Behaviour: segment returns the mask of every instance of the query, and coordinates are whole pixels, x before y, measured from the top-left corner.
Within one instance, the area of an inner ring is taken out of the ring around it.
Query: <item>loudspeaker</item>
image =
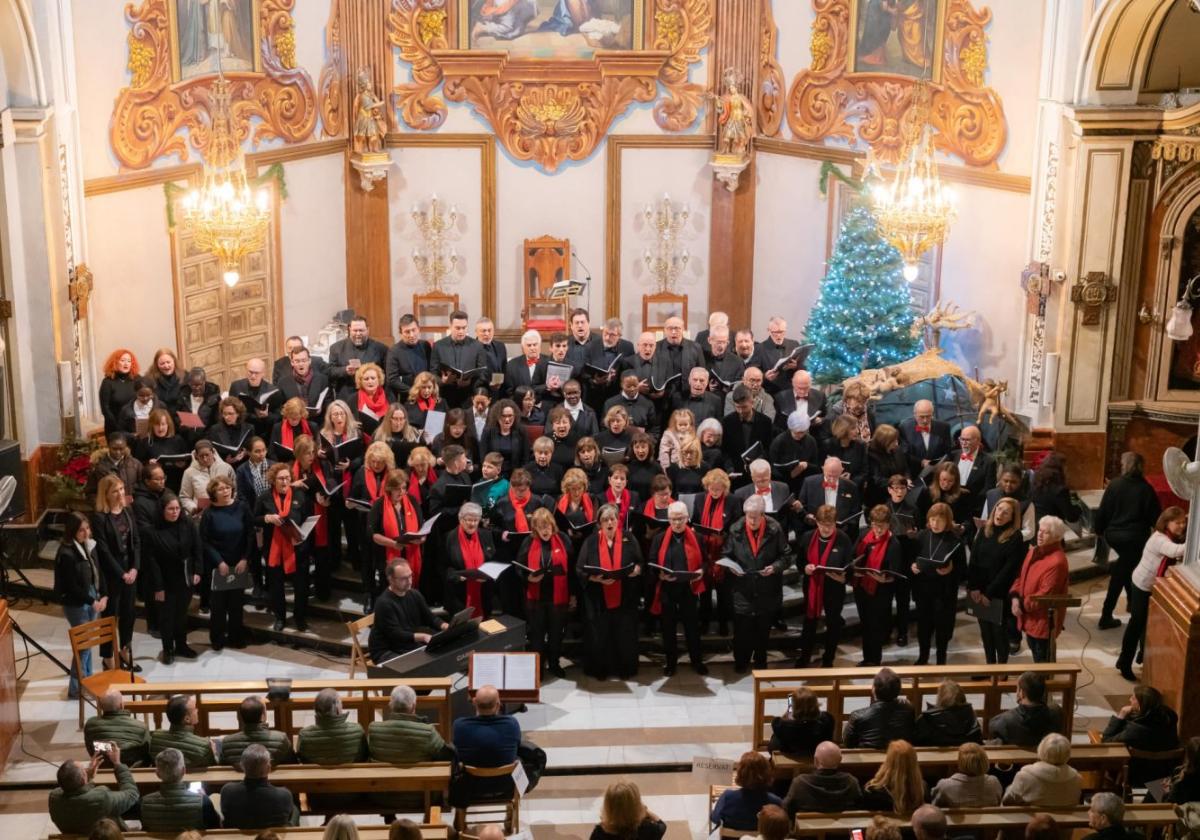
[[[19,442],[12,440],[0,440],[0,477],[11,476],[17,480],[17,488],[10,503],[6,509],[0,513],[0,521],[6,521],[24,514],[26,510],[26,490],[25,471],[21,461]]]

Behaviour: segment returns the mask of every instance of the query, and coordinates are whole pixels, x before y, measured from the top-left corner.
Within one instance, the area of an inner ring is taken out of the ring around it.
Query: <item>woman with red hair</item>
[[[135,399],[140,370],[136,357],[130,349],[118,348],[109,355],[103,366],[103,378],[99,391],[99,402],[103,414],[106,435],[119,429],[120,410]]]

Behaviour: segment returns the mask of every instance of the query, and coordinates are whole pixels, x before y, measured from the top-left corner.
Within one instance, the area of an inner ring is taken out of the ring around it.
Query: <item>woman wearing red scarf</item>
[[[1048,608],[1038,604],[1036,600],[1041,595],[1065,595],[1069,593],[1068,562],[1062,543],[1066,526],[1060,517],[1045,516],[1039,521],[1035,546],[1030,548],[1017,579],[1010,592],[1012,614],[1016,617],[1019,629],[1025,634],[1034,662],[1049,662],[1051,632],[1056,636],[1062,632],[1065,620],[1065,609],[1056,610],[1055,626],[1051,629]]]
[[[526,584],[527,647],[542,654],[542,665],[559,678],[566,677],[559,660],[563,634],[569,611],[574,605],[575,597],[571,592],[569,571],[572,546],[569,539],[559,531],[552,513],[544,508],[533,513],[530,519],[532,534],[521,544],[516,561],[533,572],[518,566],[517,571]]]
[[[534,512],[544,507],[543,500],[531,492],[531,476],[525,469],[517,468],[511,474],[508,491],[497,500],[489,516],[497,540],[498,558],[507,563],[516,559],[521,544],[531,531],[530,518]],[[525,619],[525,589],[516,575],[503,575],[498,582],[501,601],[506,613]]]
[[[290,462],[294,459],[293,450],[295,438],[301,435],[313,436],[314,432],[308,420],[308,411],[306,402],[300,397],[292,397],[281,407],[281,421],[275,425],[270,437],[270,449],[275,461]]]
[[[855,600],[862,627],[863,660],[857,667],[881,665],[883,645],[890,631],[894,574],[903,574],[903,550],[899,540],[891,534],[891,512],[887,505],[877,505],[869,511],[870,528],[859,540],[854,552],[858,565],[867,571],[857,575],[853,581]]]
[[[333,547],[334,536],[329,524],[334,491],[337,487],[336,498],[340,499],[342,495],[331,464],[317,450],[315,441],[310,437],[302,435],[296,439],[294,448],[295,460],[292,465],[292,484],[294,489],[303,490],[313,503],[313,513],[322,516],[312,533],[310,546],[315,562],[315,597],[320,600],[328,600],[330,596],[332,572],[336,566]]]
[[[358,556],[362,585],[364,613],[371,613],[376,595],[384,589],[386,584],[382,574],[386,567],[385,552],[371,540],[372,531],[368,522],[370,509],[384,494],[389,471],[396,468],[391,448],[386,444],[378,441],[367,447],[362,466],[356,471],[350,486],[347,498],[348,529],[356,532],[355,542],[360,547]]]
[[[437,381],[432,373],[425,371],[415,376],[408,395],[408,400],[404,407],[408,413],[409,425],[419,429],[424,429],[426,418],[429,411],[437,411],[446,412],[448,407],[445,401],[439,398]]]
[[[702,661],[698,612],[698,595],[705,590],[702,577],[703,552],[695,533],[688,525],[688,510],[682,502],[672,502],[668,509],[669,528],[655,536],[648,555],[650,564],[657,566],[655,578],[657,583],[652,611],[660,613],[664,652],[666,659],[663,674],[669,677],[675,673],[678,658],[677,637],[677,625],[682,622],[693,671],[704,676],[709,671]]]
[[[394,560],[401,559],[407,561],[412,574],[412,583],[415,588],[421,579],[424,564],[423,537],[413,541],[402,541],[401,537],[420,529],[423,519],[418,508],[407,494],[408,477],[401,468],[388,471],[383,487],[382,495],[374,502],[368,515],[368,528],[373,543],[382,554],[376,562],[385,570]]]
[[[719,635],[728,636],[732,607],[729,578],[724,568],[714,565],[725,553],[725,541],[731,525],[742,515],[741,502],[730,494],[731,482],[727,473],[719,468],[707,472],[703,479],[704,493],[696,497],[691,516],[694,525],[720,532],[715,534],[702,530],[697,530],[705,553],[705,577],[706,589],[700,598],[700,619],[702,630],[710,630],[713,616],[713,593],[716,593],[716,609]]]
[[[493,592],[496,582],[476,572],[482,564],[496,560],[496,549],[491,531],[487,529],[481,529],[482,508],[474,502],[467,502],[459,507],[457,514],[458,526],[445,536],[447,586],[444,598],[447,611],[452,615],[465,607],[470,607],[474,618],[487,618],[493,610]]]
[[[556,503],[557,519],[579,535],[581,539],[595,522],[596,511],[599,505],[587,491],[588,482],[584,473],[575,467],[567,471],[561,483],[562,494]]]
[[[637,578],[642,574],[643,560],[635,540],[620,527],[620,512],[614,504],[605,504],[598,511],[598,531],[584,542],[577,561],[577,573],[583,582],[583,600],[585,612],[586,646],[585,673],[603,682],[611,673],[624,680],[635,677],[638,669],[637,613],[641,590]],[[618,569],[632,567],[623,577],[611,578],[587,572],[588,568]]]
[[[284,526],[285,519],[299,527],[304,523],[308,512],[308,498],[304,490],[292,488],[291,464],[277,463],[268,470],[268,489],[257,498],[254,509],[254,523],[262,532],[261,552],[264,558],[271,606],[276,619],[273,628],[277,633],[283,631],[286,617],[285,580],[291,579],[294,596],[293,607],[295,627],[302,632],[307,630],[306,615],[308,588],[309,545],[312,538],[295,545]]]
[[[727,573],[732,591],[734,631],[733,636],[734,665],[737,673],[744,674],[751,664],[760,670],[767,667],[767,645],[771,628],[782,606],[782,574],[789,561],[786,536],[779,522],[765,515],[765,499],[761,496],[753,495],[744,501],[743,517],[732,525],[725,543],[724,552],[744,570],[741,575],[731,570]]]
[[[435,469],[435,458],[431,450],[424,446],[419,446],[410,453],[407,464],[409,471],[409,482],[408,493],[421,510],[423,515],[427,517],[430,511],[431,491],[437,479],[437,473]]]
[[[822,663],[823,667],[832,667],[843,624],[842,611],[845,595],[846,569],[853,560],[852,545],[848,536],[837,529],[837,512],[835,506],[821,505],[814,516],[817,527],[802,540],[802,567],[805,577],[805,616],[796,668],[808,668],[819,622],[824,617],[826,630]],[[830,568],[836,571],[817,571]]]
[[[607,487],[600,499],[601,503],[614,505],[618,511],[618,526],[621,531],[625,531],[629,526],[631,510],[641,509],[641,499],[634,491],[628,489],[628,469],[626,465],[618,463],[610,467]]]
[[[364,435],[373,436],[380,423],[386,418],[388,411],[388,402],[386,390],[383,386],[385,377],[383,371],[378,364],[369,362],[359,366],[354,375],[357,390],[356,397],[355,413]]]
[[[343,400],[334,400],[329,406],[317,441],[321,455],[329,460],[333,470],[326,474],[331,490],[335,484],[342,488],[330,497],[327,509],[331,569],[338,569],[342,559],[342,535],[345,531],[349,558],[358,558],[360,554],[359,533],[353,525],[354,516],[347,511],[346,502],[354,470],[361,464],[365,449],[365,443],[349,406]],[[318,592],[323,590],[318,582]]]

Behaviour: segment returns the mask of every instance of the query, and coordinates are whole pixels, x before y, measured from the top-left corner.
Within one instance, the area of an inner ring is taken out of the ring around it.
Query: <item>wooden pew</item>
[[[283,840],[322,840],[325,830],[324,826],[305,826],[303,827],[283,827],[271,829]],[[211,829],[203,832],[204,837],[219,840],[252,840],[258,835],[259,830]],[[424,823],[419,826],[424,840],[449,840],[449,826],[445,824]],[[389,825],[375,825],[365,826],[359,825],[358,832],[359,840],[388,840]],[[164,833],[135,831],[125,831],[122,836],[128,840],[175,840],[177,832]],[[70,835],[54,834],[49,836],[49,840],[81,840],[86,835]]]
[[[1093,775],[1091,791],[1095,789],[1121,791],[1130,753],[1123,744],[1073,744],[1070,765],[1082,773]],[[918,762],[925,777],[948,776],[956,772],[958,748],[917,747]],[[857,749],[843,749],[841,769],[862,780],[871,778],[884,760],[885,751]],[[1023,766],[1037,761],[1036,750],[1010,746],[987,746],[989,764]],[[772,752],[771,759],[776,778],[790,778],[798,773],[811,771],[811,760]]]
[[[148,725],[152,719],[156,728],[164,726],[166,706],[171,696],[183,694],[195,696],[199,719],[196,734],[211,736],[232,732],[236,728],[218,728],[212,721],[213,714],[236,712],[242,700],[249,695],[262,696],[266,705],[270,727],[295,737],[303,726],[295,720],[298,712],[312,711],[317,693],[326,687],[336,689],[341,696],[344,709],[355,713],[357,721],[366,729],[388,705],[391,690],[402,683],[411,686],[417,694],[417,713],[428,715],[445,741],[451,739],[451,678],[357,679],[336,678],[324,680],[297,680],[292,683],[289,698],[281,701],[268,701],[266,680],[154,682],[116,686],[125,697],[125,708],[134,714],[142,714]]]
[[[1039,672],[1046,678],[1048,699],[1063,708],[1063,733],[1069,737],[1072,729],[1077,680],[1081,667],[1076,663],[1041,663],[1037,664],[983,665],[899,666],[892,668],[902,681],[901,695],[918,711],[935,696],[941,682],[948,678],[957,681],[979,716],[985,737],[987,737],[989,720],[1002,710],[1002,700],[1007,696],[1014,696],[1018,677],[1025,671]],[[848,715],[845,701],[849,698],[871,699],[873,677],[878,667],[753,670],[754,692],[754,749],[766,751],[770,738],[769,721],[775,715],[767,713],[767,704],[782,704],[795,688],[807,685],[818,697],[822,706],[834,718],[834,741],[840,741],[842,728]],[[971,677],[986,672],[985,678],[977,680]]]
[[[986,833],[1007,829],[1018,829],[1023,832],[1024,827],[1035,814],[1042,813],[1051,814],[1060,828],[1071,830],[1088,828],[1088,807],[1083,805],[1068,809],[1005,807],[962,809],[943,809],[951,830],[971,829]],[[792,836],[823,840],[828,834],[843,835],[855,828],[863,829],[871,824],[875,813],[861,811],[836,814],[800,813],[796,815]],[[1173,826],[1178,819],[1172,804],[1126,804],[1124,824],[1127,828],[1140,828],[1144,829]],[[890,821],[899,825],[908,825],[908,820],[887,815]]]

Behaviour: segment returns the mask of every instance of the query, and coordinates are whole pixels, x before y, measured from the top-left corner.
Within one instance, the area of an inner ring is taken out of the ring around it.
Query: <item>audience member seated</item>
[[[407,819],[400,819],[390,823],[388,840],[422,840],[422,834],[419,825]]]
[[[1061,834],[1054,818],[1050,814],[1040,813],[1034,815],[1026,825],[1025,834],[1025,840],[1061,840]]]
[[[1169,783],[1168,801],[1175,804],[1200,801],[1200,736],[1194,736],[1186,742],[1184,749],[1184,759],[1183,763],[1172,776]]]
[[[758,834],[753,837],[746,835],[741,840],[786,840],[791,830],[791,821],[783,808],[776,805],[765,805],[758,813],[756,822]]]
[[[408,685],[396,685],[391,692],[386,719],[371,722],[368,728],[368,745],[370,760],[399,764],[409,764],[429,761],[448,760],[453,753],[436,728],[415,713],[416,701],[415,691]]]
[[[666,832],[666,823],[648,810],[642,802],[639,788],[633,782],[619,781],[609,786],[605,792],[600,821],[593,829],[589,840],[659,840]]]
[[[989,774],[989,761],[985,749],[977,743],[963,743],[958,750],[957,772],[937,782],[931,793],[930,801],[934,805],[945,808],[980,807],[999,806],[1003,795],[1003,788],[999,779]]]
[[[948,830],[947,820],[941,809],[933,805],[922,805],[913,811],[910,823],[916,840],[942,840],[946,837]]]
[[[222,740],[220,747],[220,759],[222,764],[236,766],[250,745],[258,744],[264,747],[269,754],[273,765],[295,763],[296,759],[290,739],[286,733],[269,729],[265,720],[265,707],[261,698],[252,696],[244,699],[240,705],[237,715],[240,727],[239,731],[226,735]]]
[[[323,833],[322,840],[359,840],[357,825],[352,817],[346,814],[339,814],[330,818]],[[478,837],[482,840],[484,836],[481,831]]]
[[[1069,739],[1056,732],[1045,736],[1037,747],[1038,762],[1021,767],[1003,797],[1002,804],[1052,808],[1064,808],[1079,805],[1082,786],[1080,774],[1068,765],[1071,749]]]
[[[476,836],[477,840],[505,840],[505,835],[502,827],[496,824],[488,824],[480,828]]]
[[[852,748],[858,747],[880,750],[885,749],[891,741],[912,739],[915,725],[915,713],[907,701],[899,698],[901,686],[900,678],[889,668],[881,668],[874,677],[872,692],[872,703],[866,708],[853,712],[845,724],[842,740],[845,747]]]
[[[272,757],[267,747],[260,743],[249,743],[240,756],[244,779],[239,782],[230,782],[221,787],[220,798],[224,828],[251,829],[299,825],[299,811],[293,800],[291,792],[284,788],[271,785],[268,779],[272,763]]]
[[[1140,833],[1126,829],[1122,822],[1125,810],[1124,802],[1119,796],[1111,792],[1097,792],[1092,797],[1088,812],[1088,824],[1095,832],[1084,836],[1083,840],[1138,840],[1142,837]]]
[[[865,832],[865,840],[902,840],[903,835],[899,826],[884,815],[875,814]]]
[[[820,708],[817,696],[808,687],[799,687],[793,691],[787,712],[772,719],[772,735],[768,746],[771,751],[800,756],[812,755],[818,744],[832,739],[834,723],[832,716]]]
[[[1059,707],[1046,704],[1046,680],[1039,674],[1027,671],[1019,676],[1016,690],[1017,704],[1015,708],[1002,712],[992,718],[989,725],[989,742],[1031,748],[1038,746],[1047,734],[1060,731],[1062,726],[1062,711]]]
[[[156,729],[150,733],[150,755],[153,760],[164,750],[169,748],[178,750],[183,756],[187,769],[203,769],[217,763],[211,740],[195,734],[194,729],[199,721],[195,695],[173,695],[168,701],[166,709],[166,716],[169,726],[165,729]]]
[[[102,818],[96,822],[87,836],[87,840],[124,840],[124,835],[119,825],[113,820],[109,818]],[[185,834],[194,834],[194,838],[180,834],[175,840],[203,840],[197,832],[188,832]]]
[[[303,728],[299,734],[297,751],[300,762],[322,765],[332,765],[358,762],[364,760],[367,754],[366,740],[361,724],[348,720],[349,713],[343,711],[341,698],[335,689],[327,688],[319,692],[314,702],[315,723]]]
[[[947,679],[940,684],[936,697],[935,705],[921,714],[916,723],[913,743],[919,746],[942,747],[957,746],[966,743],[982,743],[982,735],[978,719],[973,708],[967,701],[960,687],[955,681]]]
[[[1102,735],[1103,742],[1123,743],[1131,749],[1149,752],[1175,751],[1180,745],[1178,734],[1178,716],[1174,710],[1164,704],[1160,692],[1151,686],[1139,684],[1134,689],[1128,704],[1110,719]],[[1175,760],[1150,760],[1143,758],[1131,758],[1129,766],[1129,783],[1138,788],[1148,780],[1161,778],[1169,774],[1175,766]]]
[[[889,744],[883,761],[875,775],[863,788],[863,807],[868,810],[893,812],[897,814],[910,814],[926,800],[926,789],[917,760],[915,749],[907,740],[896,740]]]
[[[106,817],[114,820],[121,829],[126,828],[120,817],[136,806],[139,800],[138,788],[128,767],[121,762],[120,748],[114,745],[110,750],[95,753],[86,769],[74,760],[69,760],[60,765],[57,772],[57,787],[50,792],[48,802],[49,816],[60,832],[66,834],[87,834],[98,820]],[[92,784],[92,779],[101,761],[106,758],[114,769],[118,785],[116,790]]]
[[[84,726],[85,745],[90,756],[95,754],[95,741],[108,741],[117,745],[129,766],[139,766],[148,763],[150,746],[150,735],[146,725],[124,709],[123,694],[115,688],[110,688],[98,699],[99,714],[88,719]]]
[[[737,787],[728,789],[720,795],[711,814],[710,822],[722,828],[748,831],[756,829],[758,812],[767,804],[782,805],[782,799],[768,791],[771,776],[768,758],[755,751],[748,751],[741,756],[735,768],[734,783]]]
[[[158,790],[143,797],[141,801],[140,816],[143,831],[165,833],[216,828],[220,828],[220,819],[209,797],[202,792],[192,791],[184,780],[186,767],[183,754],[175,748],[165,748],[155,756],[156,775],[160,781]]]
[[[832,813],[856,809],[861,806],[862,792],[858,781],[854,776],[839,769],[842,757],[840,748],[830,740],[817,744],[813,757],[814,772],[796,775],[792,781],[783,804],[790,818],[799,812],[811,812]]]
[[[521,737],[520,726],[514,716],[502,714],[498,690],[494,686],[486,685],[478,689],[473,700],[476,715],[457,719],[454,723],[452,741],[462,764],[478,768],[494,768],[508,765],[517,760],[517,752]],[[469,802],[497,798],[507,798],[512,792],[512,779],[508,775],[492,778],[482,778],[465,775],[451,784],[450,800],[456,807]]]

